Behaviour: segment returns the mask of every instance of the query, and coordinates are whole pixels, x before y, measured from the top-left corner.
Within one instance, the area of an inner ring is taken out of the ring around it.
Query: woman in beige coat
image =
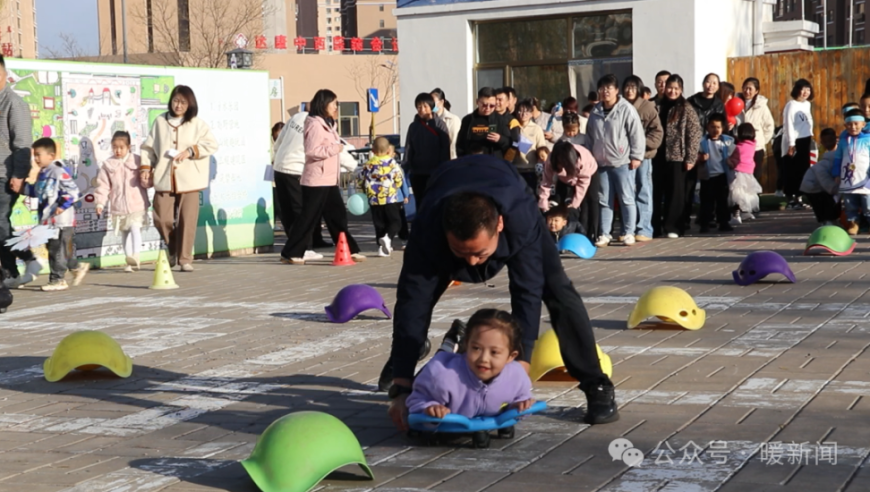
[[[756,151],[754,156],[755,164],[754,177],[761,183],[761,178],[766,146],[773,139],[775,126],[774,119],[768,105],[768,99],[760,94],[760,83],[757,78],[751,77],[744,80],[741,97],[744,101],[745,109],[738,117],[738,123],[751,123],[756,130]]]
[[[209,187],[210,157],[218,150],[218,144],[207,124],[197,117],[198,107],[195,95],[189,87],[178,84],[170,94],[169,111],[156,119],[146,140],[141,149],[141,163],[143,172],[153,172],[153,185],[155,189],[153,204],[153,217],[155,225],[168,249],[170,265],[174,267],[177,261],[183,271],[192,272],[193,251],[199,212],[199,192]]]

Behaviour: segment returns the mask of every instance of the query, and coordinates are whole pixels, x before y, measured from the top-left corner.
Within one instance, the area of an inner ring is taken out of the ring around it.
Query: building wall
[[[0,10],[0,43],[12,43],[13,57],[24,58],[37,58],[38,52],[38,46],[35,0],[6,0]]]
[[[849,42],[849,30],[853,31],[853,46],[869,44],[870,40],[866,33],[866,16],[867,0],[854,0],[854,25],[850,18],[850,2],[846,0],[777,0],[774,10],[774,20],[779,21],[799,20],[803,19],[817,23],[820,27],[820,32],[815,36],[814,47],[825,47],[824,40],[825,19],[827,23],[827,29],[828,47],[848,46]],[[826,4],[828,11],[827,16],[823,13]]]
[[[463,115],[473,109],[473,72],[475,53],[472,25],[476,21],[629,10],[633,13],[633,72],[651,84],[658,70],[666,69],[683,76],[687,95],[700,90],[705,73],[714,72],[725,78],[728,56],[743,56],[751,54],[753,26],[752,3],[742,0],[607,0],[596,1],[578,0],[554,3],[546,0],[491,0],[485,1],[397,9],[398,33],[403,45],[400,53],[402,120],[406,127],[414,118],[413,96],[417,93],[439,87],[444,90],[456,114]],[[438,32],[438,42],[432,42],[432,32]]]
[[[380,37],[393,37],[396,33],[396,18],[392,13],[395,7],[395,1],[357,0],[357,17],[358,35],[363,38]]]

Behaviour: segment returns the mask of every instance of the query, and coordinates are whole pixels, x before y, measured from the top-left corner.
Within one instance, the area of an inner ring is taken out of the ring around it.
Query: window
[[[379,22],[379,26],[380,28],[384,28],[385,27],[385,23],[384,20],[380,20]]]
[[[853,44],[858,45],[863,45],[865,42],[864,30],[863,29],[855,32],[854,37]]]
[[[111,25],[110,30],[111,34],[112,54],[115,55],[117,54],[117,41],[116,24],[116,20],[115,1],[111,0],[109,5],[110,9],[110,23]]]
[[[827,22],[828,24],[832,24],[834,21],[834,13],[832,9],[829,9],[828,11],[827,18]]]
[[[538,97],[546,107],[571,95],[579,98],[584,106],[585,95],[596,88],[598,79],[607,73],[614,73],[621,81],[632,73],[633,40],[632,35],[632,15],[627,12],[579,16],[501,21],[476,24],[477,58],[475,68],[476,88],[509,85],[515,87],[521,97]]]
[[[339,102],[339,132],[342,137],[359,136],[359,102]]]
[[[384,5],[380,5],[379,7],[379,11],[382,12],[384,12]]]
[[[154,50],[153,21],[152,4],[152,0],[146,0],[146,15],[147,17],[146,26],[148,42],[148,52],[153,54]]]
[[[327,18],[326,21],[327,19],[327,24],[331,24],[332,22],[332,18]]]
[[[183,52],[190,52],[190,27],[189,4],[189,0],[178,0],[178,20],[179,42],[179,50]]]

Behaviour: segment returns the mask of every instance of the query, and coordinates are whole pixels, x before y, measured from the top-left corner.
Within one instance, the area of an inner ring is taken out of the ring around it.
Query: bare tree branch
[[[58,36],[61,42],[60,46],[55,47],[43,46],[42,49],[49,55],[42,58],[50,59],[77,58],[88,56],[84,49],[80,46],[73,35],[65,32],[60,32]],[[2,8],[2,4],[0,4],[0,8]]]
[[[252,41],[259,35],[263,35],[264,17],[273,13],[274,7],[264,7],[263,0],[189,0],[189,20],[190,49],[183,50],[179,37],[179,26],[176,0],[151,0],[151,17],[154,51],[160,54],[164,62],[169,65],[218,68],[226,66],[226,52],[234,48],[232,41],[236,33],[242,33]],[[135,22],[147,25],[148,15],[141,3],[131,8],[131,16]],[[255,52],[255,60],[259,59]]]
[[[354,60],[346,69],[348,77],[354,81],[355,89],[362,100],[367,99],[367,89],[377,87],[380,99],[379,104],[383,106],[390,103],[396,95],[392,92],[398,85],[398,60],[396,55],[357,55]]]

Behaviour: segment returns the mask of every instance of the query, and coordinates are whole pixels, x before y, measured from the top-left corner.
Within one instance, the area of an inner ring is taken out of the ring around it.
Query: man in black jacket
[[[503,158],[505,153],[512,145],[511,133],[505,118],[495,112],[496,106],[495,95],[492,88],[486,87],[478,91],[477,109],[462,119],[456,145],[457,156],[462,156],[482,153]]]
[[[585,420],[591,424],[609,423],[618,419],[613,383],[601,370],[590,321],[582,300],[563,269],[555,243],[547,232],[535,198],[515,168],[494,157],[478,155],[458,159],[442,165],[430,178],[426,208],[420,210],[406,250],[398,285],[391,356],[383,370],[379,384],[382,390],[388,389],[391,399],[390,416],[399,428],[404,428],[405,399],[410,390],[418,357],[425,342],[435,305],[452,280],[470,283],[482,283],[496,276],[503,267],[508,267],[512,314],[519,320],[523,332],[521,362],[527,370],[534,344],[538,336],[542,301],[546,304],[560,344],[561,353],[569,374],[578,380],[588,402]]]
[[[416,205],[421,206],[426,192],[428,179],[437,166],[446,161],[450,160],[450,139],[446,123],[432,111],[436,105],[433,96],[428,93],[419,93],[415,100],[415,107],[417,111],[414,121],[409,127],[405,142],[404,167],[408,170],[410,182],[415,197]]]

